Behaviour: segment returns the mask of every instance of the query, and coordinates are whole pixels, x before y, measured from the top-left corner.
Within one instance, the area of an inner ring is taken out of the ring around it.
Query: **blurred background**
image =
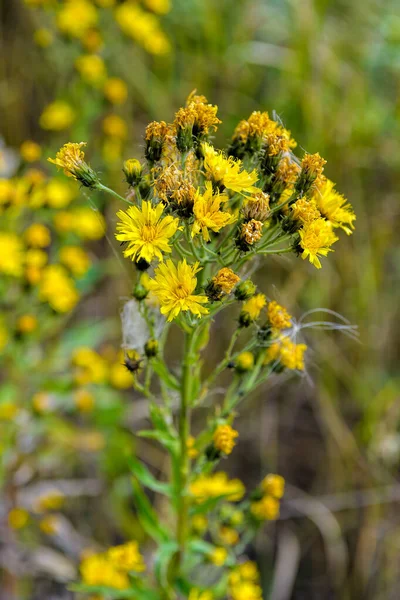
[[[337,599],[396,600],[400,594],[399,556],[400,548],[399,486],[400,445],[399,298],[400,286],[399,204],[400,132],[400,6],[396,0],[153,0],[122,2],[109,0],[0,0],[0,177],[13,183],[30,177],[28,196],[39,177],[56,177],[47,160],[64,142],[86,140],[92,167],[101,168],[110,187],[122,189],[121,160],[140,156],[145,125],[152,119],[169,121],[194,87],[218,107],[222,122],[215,141],[225,147],[237,122],[256,110],[276,111],[302,148],[327,159],[326,174],[353,205],[357,216],[355,235],[343,237],[320,271],[294,257],[271,259],[256,277],[263,289],[298,316],[310,309],[322,306],[338,312],[359,327],[359,344],[339,333],[316,332],[307,341],[311,349],[306,377],[272,381],[245,405],[238,424],[241,446],[225,465],[231,474],[254,486],[267,471],[283,474],[288,486],[279,521],[267,527],[248,552],[261,568],[265,598],[302,600]],[[141,536],[131,503],[125,456],[136,447],[132,431],[142,426],[147,407],[131,401],[115,365],[120,339],[119,307],[131,289],[130,274],[114,253],[113,230],[116,205],[105,197],[94,200],[108,223],[107,233],[71,239],[84,240],[92,266],[76,284],[81,300],[72,314],[40,315],[36,336],[27,340],[9,315],[17,305],[19,317],[27,312],[18,304],[26,284],[14,291],[6,282],[0,283],[4,343],[0,394],[1,520],[0,551],[2,600],[72,598],[65,585],[76,576],[77,556],[90,543],[114,544],[128,535]],[[55,224],[58,248],[68,244],[62,236],[65,215],[89,202],[82,191],[71,205],[30,201],[28,211],[8,213],[7,186],[3,182],[0,193],[2,227],[22,232],[38,221]],[[116,376],[88,382],[96,387],[91,400],[76,400],[74,351],[89,345]],[[159,473],[165,468],[159,449],[142,440],[136,450]],[[215,347],[215,354],[222,352],[228,336],[221,321]],[[39,144],[41,157],[20,148],[27,139]],[[64,221],[53,213],[61,208]],[[82,56],[102,58],[83,62]]]

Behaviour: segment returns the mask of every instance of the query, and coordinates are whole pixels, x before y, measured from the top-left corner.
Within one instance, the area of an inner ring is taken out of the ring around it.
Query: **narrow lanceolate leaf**
[[[167,531],[159,522],[159,518],[152,507],[150,502],[140,485],[139,481],[135,478],[133,478],[133,489],[135,504],[138,515],[138,520],[147,534],[159,543],[161,543],[169,541],[171,537]]]
[[[175,541],[171,541],[164,544],[161,544],[155,555],[154,568],[154,572],[158,582],[164,588],[168,588],[170,584],[168,580],[169,567],[171,563],[172,558],[178,549],[178,545]]]
[[[164,382],[169,388],[178,391],[180,390],[180,384],[178,380],[168,369],[164,362],[156,358],[152,360],[152,367],[154,371]]]
[[[165,434],[168,434],[173,440],[178,438],[177,432],[174,426],[171,412],[164,406],[160,406],[154,403],[151,403],[149,408],[150,418],[153,425],[155,429]]]
[[[140,483],[146,487],[158,493],[163,494],[169,497],[171,496],[171,489],[169,485],[165,483],[158,481],[151,473],[143,463],[134,458],[129,460],[130,467],[133,473]]]

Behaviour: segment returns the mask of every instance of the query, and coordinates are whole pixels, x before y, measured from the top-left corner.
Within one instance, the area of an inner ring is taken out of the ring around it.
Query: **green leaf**
[[[141,484],[154,491],[158,493],[163,494],[169,497],[171,496],[171,489],[169,485],[165,483],[158,481],[151,473],[143,463],[132,457],[129,461],[130,466],[134,475],[139,480]]]
[[[166,406],[160,406],[152,402],[149,407],[150,418],[155,429],[169,435],[173,439],[177,439],[177,433],[174,427],[171,413]]]
[[[157,515],[153,509],[149,500],[140,485],[138,480],[134,477],[133,482],[133,488],[135,503],[138,513],[138,519],[146,533],[159,543],[170,541],[170,536],[165,528],[161,526]]]
[[[180,389],[180,384],[176,377],[171,373],[163,361],[159,360],[161,359],[154,358],[151,362],[152,367],[154,371],[165,383],[169,388],[179,391]]]
[[[171,563],[171,559],[178,550],[178,545],[175,541],[171,541],[164,544],[161,544],[155,555],[154,568],[154,572],[158,582],[163,588],[167,588],[170,586],[170,582],[168,580],[169,568]]]
[[[170,455],[176,456],[179,448],[179,445],[177,441],[173,439],[168,435],[155,430],[145,430],[138,432],[138,436],[150,439],[154,439],[158,441],[162,445],[172,454]]]

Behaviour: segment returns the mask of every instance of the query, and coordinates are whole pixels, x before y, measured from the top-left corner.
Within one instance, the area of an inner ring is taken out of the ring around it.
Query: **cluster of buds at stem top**
[[[322,175],[326,161],[317,153],[315,154],[306,154],[302,160],[301,165],[301,172],[295,184],[295,191],[301,196],[307,193],[316,180]]]
[[[250,221],[242,223],[237,232],[235,239],[235,243],[237,248],[243,252],[247,252],[262,238],[262,233],[263,223],[255,219],[251,219]]]
[[[86,163],[84,151],[81,148],[85,146],[86,142],[75,143],[69,142],[64,145],[57,153],[55,159],[48,158],[48,161],[63,169],[66,175],[73,178],[78,181],[84,186],[89,188],[94,189],[98,186],[100,182],[97,173]]]
[[[170,132],[169,128],[166,122],[162,121],[158,122],[154,121],[147,126],[145,134],[145,158],[152,164],[159,161],[161,159],[167,136]]]
[[[218,273],[209,281],[205,287],[205,292],[210,301],[220,301],[225,295],[229,295],[240,280],[240,277],[235,274],[230,268],[224,267],[218,271]]]
[[[141,181],[142,177],[143,168],[139,160],[135,159],[129,159],[124,162],[122,169],[126,179],[126,181],[129,185],[133,187],[139,185]]]

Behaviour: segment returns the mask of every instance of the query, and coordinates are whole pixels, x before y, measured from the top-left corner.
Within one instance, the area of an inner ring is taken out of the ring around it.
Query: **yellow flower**
[[[47,227],[39,223],[34,223],[25,231],[24,236],[25,241],[27,245],[33,248],[39,248],[37,249],[45,248],[50,245],[51,241],[50,231]]]
[[[235,366],[236,370],[240,373],[244,373],[250,370],[254,367],[254,355],[250,351],[246,351],[239,354],[235,362]]]
[[[66,129],[71,126],[74,121],[76,116],[75,112],[71,106],[65,102],[60,100],[61,101],[56,101],[48,105],[41,114],[39,123],[42,128],[46,130],[59,131]]]
[[[113,104],[123,104],[126,100],[128,95],[128,91],[126,83],[122,79],[116,78],[109,78],[104,85],[104,94],[108,101]]]
[[[250,511],[257,519],[262,520],[276,520],[279,515],[279,510],[280,506],[278,500],[271,496],[264,496],[261,500],[252,502],[250,506]]]
[[[170,45],[168,40],[163,32],[160,28],[158,19],[153,15],[142,10],[139,6],[128,1],[121,4],[115,9],[115,19],[124,34],[132,38],[148,52],[152,54],[159,55],[168,53],[170,49]]]
[[[286,368],[294,370],[304,370],[304,354],[308,347],[304,344],[297,344],[293,342],[286,336],[281,336],[277,341],[271,344],[267,350],[264,364],[268,364],[275,361],[279,361]]]
[[[263,223],[252,218],[249,222],[243,223],[240,230],[238,243],[240,248],[243,244],[243,250],[248,249],[248,246],[252,246],[261,239],[262,233]]]
[[[207,182],[205,191],[203,195],[198,190],[195,197],[193,210],[195,217],[191,232],[192,238],[201,231],[204,241],[210,241],[209,229],[215,232],[217,232],[227,225],[233,223],[237,218],[228,212],[224,212],[220,211],[221,203],[225,202],[229,199],[218,192],[214,195],[211,181]]]
[[[110,114],[104,118],[102,125],[104,133],[109,136],[122,139],[126,138],[127,134],[127,126],[126,121],[119,116],[114,114]]]
[[[57,15],[57,26],[61,32],[72,37],[82,38],[87,31],[96,25],[98,17],[96,7],[88,0],[70,0],[62,4],[62,8]]]
[[[105,359],[92,349],[84,346],[76,349],[72,356],[72,362],[78,369],[75,375],[75,381],[81,385],[89,383],[98,383],[96,384],[104,383],[108,374],[108,367]]]
[[[92,54],[87,55],[83,55],[78,57],[75,62],[75,66],[84,81],[90,84],[95,85],[99,84],[103,82],[106,76],[106,68],[103,60],[99,56]]]
[[[147,8],[158,14],[165,14],[169,12],[171,8],[171,0],[144,0],[144,2]]]
[[[8,179],[0,179],[0,206],[5,205],[11,202],[13,197],[14,189],[14,184],[12,180]],[[1,154],[0,156],[0,166],[1,164]]]
[[[229,267],[224,267],[219,270],[217,274],[212,278],[211,283],[207,286],[206,291],[209,298],[217,300],[221,298],[223,294],[230,294],[235,286],[239,283],[240,277],[234,273]]]
[[[14,529],[20,529],[26,526],[29,520],[29,514],[26,510],[22,508],[17,507],[10,510],[8,514],[8,522],[10,527]]]
[[[211,180],[216,187],[224,187],[233,191],[241,193],[253,193],[259,191],[253,184],[258,180],[258,175],[255,169],[250,173],[243,169],[242,162],[231,157],[225,157],[222,152],[218,152],[209,143],[202,143],[201,146],[204,157],[204,168],[207,179]]]
[[[275,474],[268,474],[263,480],[261,484],[261,488],[266,495],[270,495],[279,500],[284,496],[285,481],[282,476]]]
[[[241,313],[247,314],[251,321],[255,321],[259,316],[262,310],[266,304],[266,298],[264,294],[257,294],[251,298],[243,303],[242,309]]]
[[[214,565],[219,566],[223,566],[228,556],[228,553],[226,549],[222,547],[215,547],[215,548],[209,555],[209,559]]]
[[[148,284],[149,289],[157,296],[161,307],[161,314],[168,315],[166,320],[171,321],[182,311],[189,311],[198,317],[208,313],[208,309],[201,305],[208,302],[207,296],[193,294],[196,288],[197,282],[196,273],[200,270],[199,263],[192,265],[188,265],[185,260],[179,261],[177,266],[169,259],[164,263],[159,265],[155,271],[155,278],[150,280]]]
[[[320,156],[319,153],[311,154],[306,153],[301,163],[302,171],[315,178],[321,176],[324,169],[324,165],[328,162]]]
[[[59,523],[59,519],[57,516],[53,515],[49,515],[40,520],[39,525],[41,531],[47,535],[54,535],[57,531]]]
[[[353,211],[351,204],[347,202],[345,198],[334,189],[335,185],[331,180],[325,179],[321,185],[317,186],[313,196],[313,199],[320,213],[324,217],[335,227],[340,227],[345,231],[347,235],[351,235],[354,228],[353,220],[354,222],[356,220],[356,216]]]
[[[299,231],[300,238],[299,245],[302,250],[301,255],[303,259],[309,258],[310,263],[314,265],[318,269],[322,267],[318,255],[326,256],[331,249],[330,246],[338,240],[338,239],[333,232],[331,224],[323,218],[319,218],[306,224]]]
[[[69,182],[65,180],[64,181],[57,179],[53,179],[47,183],[46,190],[46,200],[48,205],[52,208],[59,209],[67,207],[73,199],[75,195],[73,188]]]
[[[117,214],[120,220],[117,224],[117,230],[116,239],[121,242],[127,242],[127,247],[124,251],[124,257],[130,257],[134,262],[138,259],[142,259],[150,263],[155,257],[162,261],[163,259],[163,253],[170,253],[172,250],[169,242],[172,236],[176,233],[179,223],[179,219],[171,216],[162,217],[164,207],[161,203],[155,206],[147,201],[143,201],[141,207],[132,206],[128,208],[126,212],[121,210]]]
[[[219,530],[218,534],[220,541],[226,545],[231,546],[236,545],[239,541],[239,535],[237,531],[233,528],[232,527],[222,526]]]
[[[249,581],[258,582],[260,577],[259,578],[259,573],[255,562],[251,561],[247,561],[235,567],[237,572],[241,578],[241,579]]]
[[[23,245],[19,237],[15,233],[0,232],[0,273],[16,277],[21,276],[23,271]]]
[[[68,142],[56,153],[56,159],[48,158],[48,161],[63,169],[66,175],[77,180],[85,186],[93,188],[99,182],[96,174],[86,162],[83,150],[81,150],[82,146],[86,146],[86,142],[74,143]]]
[[[271,326],[275,329],[283,329],[291,327],[291,315],[287,312],[285,308],[281,306],[275,301],[268,302],[267,312],[268,320]]]
[[[104,236],[106,228],[105,219],[101,213],[88,207],[78,207],[70,212],[72,228],[77,235],[83,239],[94,241],[100,239]]]
[[[230,455],[236,443],[236,439],[239,435],[237,431],[233,429],[230,425],[227,424],[223,425],[219,425],[216,429],[213,435],[213,444],[215,448],[226,455]]]
[[[230,598],[233,600],[262,600],[262,590],[260,586],[250,581],[243,580],[230,587]]]
[[[50,492],[38,498],[35,503],[35,512],[44,512],[54,510],[59,510],[63,506],[65,499],[64,495],[58,490],[54,490],[53,492]]]
[[[34,315],[30,314],[25,314],[18,318],[17,325],[17,329],[20,333],[27,334],[32,333],[37,327],[38,323],[37,319]]]
[[[190,484],[190,494],[195,498],[197,502],[202,503],[212,498],[224,497],[231,502],[238,501],[242,498],[245,492],[243,484],[240,480],[236,479],[229,480],[227,474],[224,472],[218,472],[211,475],[201,475]]]
[[[95,403],[95,399],[92,393],[85,389],[79,389],[74,392],[74,402],[79,411],[83,413],[88,413],[92,411],[94,407]]]
[[[84,48],[90,53],[94,53],[98,51],[102,48],[103,44],[103,39],[100,33],[97,29],[88,29],[85,33],[81,39],[81,42]]]
[[[191,526],[192,528],[197,534],[202,535],[204,534],[208,527],[208,522],[207,518],[203,515],[199,514],[192,516],[191,522]]]
[[[291,205],[291,217],[303,225],[311,222],[321,217],[321,214],[313,202],[309,201],[304,198],[301,198]]]
[[[132,374],[126,367],[122,362],[116,362],[110,365],[109,374],[109,380],[111,385],[117,389],[127,389],[131,388],[134,382],[133,379]]]
[[[199,451],[195,448],[196,439],[192,436],[188,436],[190,437],[187,440],[187,444],[188,454],[189,458],[194,459],[199,455]]]
[[[145,564],[142,556],[139,550],[137,541],[132,541],[125,544],[109,548],[107,555],[108,558],[115,568],[121,571],[130,571],[141,572],[145,570]]]
[[[127,589],[129,586],[129,579],[126,573],[119,571],[105,555],[95,554],[83,558],[80,568],[82,579],[85,584],[96,586],[98,585],[102,585],[121,590]]]
[[[188,600],[213,600],[213,593],[209,590],[200,590],[197,588],[191,588],[189,593]]]
[[[7,401],[7,400],[0,403],[0,421],[11,421],[15,418],[19,411],[19,407],[12,401]]]
[[[41,153],[41,147],[36,143],[31,140],[25,140],[21,145],[20,150],[20,154],[23,160],[27,162],[34,162],[40,159]]]
[[[40,299],[48,302],[53,309],[57,312],[63,313],[68,312],[74,308],[79,299],[79,295],[71,279],[69,278],[61,265],[50,265],[43,270],[43,274],[40,281],[39,292]]]
[[[88,255],[86,251],[82,248],[78,246],[64,246],[60,251],[60,263],[69,269],[74,275],[78,277],[82,277],[88,270],[90,266],[90,260]]]

